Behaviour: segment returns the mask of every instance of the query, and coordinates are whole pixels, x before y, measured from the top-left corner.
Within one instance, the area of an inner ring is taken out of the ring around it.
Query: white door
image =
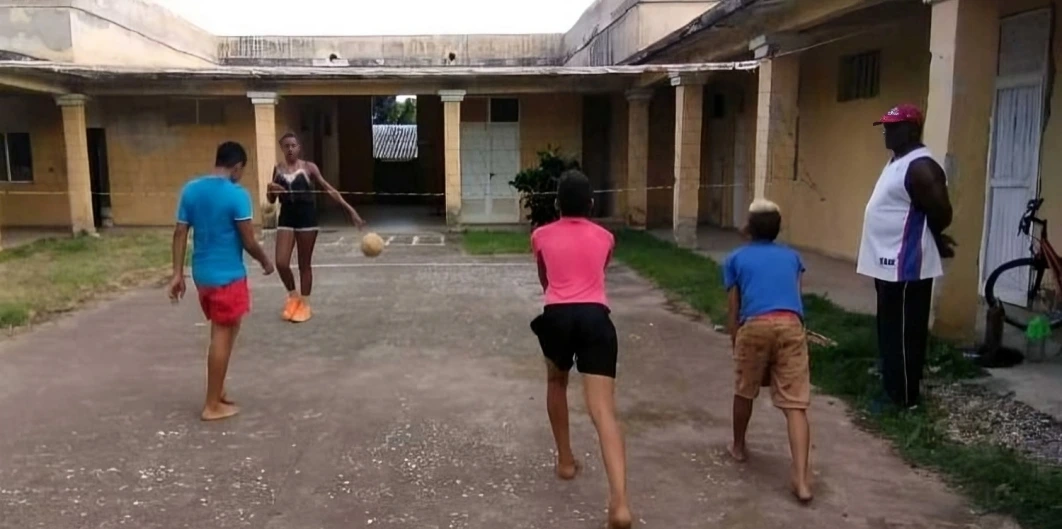
[[[521,221],[521,211],[518,194],[509,183],[513,180],[520,168],[520,153],[519,120],[513,117],[510,107],[509,116],[495,116],[488,111],[488,122],[464,122],[461,126],[462,222],[471,224],[482,223],[516,223]],[[497,121],[503,117],[506,121]]]
[[[519,123],[490,123],[490,173],[487,211],[491,222],[510,223],[520,221],[520,211],[518,193],[510,184],[519,170],[520,147],[519,142]]]
[[[732,190],[732,219],[733,227],[742,228],[745,222],[749,204],[746,197],[747,175],[747,166],[745,140],[746,136],[746,121],[743,115],[737,115],[735,121],[734,156],[733,185]]]
[[[1029,255],[1029,239],[1018,234],[1018,224],[1028,202],[1038,194],[1041,138],[1043,128],[1050,39],[1051,14],[1048,8],[1005,18],[1001,22],[998,76],[996,84],[988,173],[988,194],[982,268],[982,283],[992,271],[1005,262]],[[996,294],[1004,302],[1020,304],[1025,303],[1028,278],[1019,277],[1017,273],[1010,273],[1005,284],[997,284]]]
[[[479,123],[472,122],[461,124],[461,157],[462,221],[469,222],[484,222],[487,215],[487,206],[489,194],[490,169],[490,136],[487,123]]]

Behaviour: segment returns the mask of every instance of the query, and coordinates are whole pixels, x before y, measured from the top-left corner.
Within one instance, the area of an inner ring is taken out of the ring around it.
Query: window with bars
[[[881,54],[880,50],[876,50],[857,54],[845,56],[840,59],[838,82],[838,102],[844,102],[862,99],[871,99],[879,96],[880,88]]]
[[[0,133],[0,182],[33,182],[33,169],[30,137],[28,133],[12,132],[8,133]]]

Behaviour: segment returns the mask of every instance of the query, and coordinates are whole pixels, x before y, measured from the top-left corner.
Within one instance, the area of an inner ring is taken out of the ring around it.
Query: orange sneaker
[[[290,320],[294,323],[302,323],[308,321],[312,316],[312,312],[308,302],[304,300],[300,300],[294,313]]]
[[[289,296],[286,301],[282,315],[282,319],[291,322],[301,303],[300,297],[295,296]]]

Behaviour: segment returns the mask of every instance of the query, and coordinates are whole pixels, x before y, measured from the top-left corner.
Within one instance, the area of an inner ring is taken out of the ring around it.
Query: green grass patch
[[[1010,450],[993,446],[966,446],[950,441],[939,426],[943,413],[928,394],[926,405],[913,412],[868,413],[870,401],[880,393],[880,381],[875,373],[877,350],[875,321],[872,316],[848,312],[820,296],[805,295],[806,322],[810,329],[835,341],[835,347],[812,346],[812,380],[820,391],[842,398],[852,405],[864,426],[890,440],[904,457],[914,464],[936,470],[980,507],[990,511],[1013,516],[1027,529],[1062,529],[1062,503],[1058,500],[1062,487],[1062,469],[1036,463]],[[718,322],[724,321],[727,299],[722,284],[720,266],[710,259],[642,232],[625,230],[616,232],[616,258],[653,282],[669,294],[683,300]],[[946,343],[934,340],[927,355],[927,375],[930,379],[952,381],[982,376],[983,372]],[[493,249],[510,248],[526,253],[527,234],[522,234],[524,246],[517,245],[514,234],[483,233],[473,240],[466,240],[466,248],[472,253],[503,253]],[[477,252],[488,248],[495,251]]]
[[[462,243],[465,251],[470,254],[477,255],[530,254],[530,234],[525,231],[469,231],[462,234]]]
[[[170,233],[162,230],[106,234],[98,238],[85,236],[68,238],[44,239],[0,252],[0,326],[5,327],[24,325],[47,317],[52,314],[67,311],[100,294],[150,280],[158,280],[165,277],[170,261]]]
[[[652,281],[669,293],[677,296],[693,307],[709,316],[713,321],[724,322],[727,308],[727,296],[722,287],[722,274],[720,268],[713,262],[692,252],[684,250],[643,232],[625,230],[616,232],[616,245],[614,257]]]

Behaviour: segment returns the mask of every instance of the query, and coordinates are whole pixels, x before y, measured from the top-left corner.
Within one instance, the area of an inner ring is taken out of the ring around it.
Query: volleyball
[[[361,252],[367,257],[375,257],[381,254],[385,246],[384,240],[380,236],[375,233],[368,233],[363,238],[361,244]]]

